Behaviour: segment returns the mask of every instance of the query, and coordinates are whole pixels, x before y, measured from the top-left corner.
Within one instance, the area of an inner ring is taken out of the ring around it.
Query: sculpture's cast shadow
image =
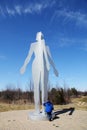
[[[60,118],[59,117],[58,115],[63,114],[69,112],[69,115],[72,115],[75,110],[75,108],[74,108],[70,107],[72,108],[67,108],[53,112],[52,116],[53,114],[53,117],[54,115],[53,120]]]

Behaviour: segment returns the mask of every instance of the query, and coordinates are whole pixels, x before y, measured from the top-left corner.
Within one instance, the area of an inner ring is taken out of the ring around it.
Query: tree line
[[[30,85],[30,90],[23,91],[22,89],[18,88],[17,89],[13,88],[12,87],[11,85],[10,87],[5,89],[6,90],[0,91],[0,102],[13,103],[19,103],[19,101],[24,101],[21,103],[34,103],[34,95],[33,88],[32,90]],[[48,97],[53,104],[66,104],[71,102],[71,98],[74,97],[79,97],[77,96],[82,95],[86,96],[87,95],[87,91],[84,92],[78,91],[74,88],[66,88],[68,89],[59,87],[53,87],[55,88],[50,88],[52,89],[48,90]]]

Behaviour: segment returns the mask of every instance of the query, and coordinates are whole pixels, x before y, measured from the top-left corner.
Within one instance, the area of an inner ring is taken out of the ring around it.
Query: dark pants
[[[49,121],[51,121],[52,117],[52,116],[51,112],[47,112],[47,116]]]

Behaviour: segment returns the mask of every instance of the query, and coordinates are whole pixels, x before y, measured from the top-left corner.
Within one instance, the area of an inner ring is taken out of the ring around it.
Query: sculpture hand
[[[25,71],[25,67],[24,66],[20,69],[20,73],[23,74]]]
[[[58,72],[55,68],[54,70],[54,74],[58,77]]]
[[[50,65],[49,64],[46,65],[47,67],[48,72],[50,69]]]

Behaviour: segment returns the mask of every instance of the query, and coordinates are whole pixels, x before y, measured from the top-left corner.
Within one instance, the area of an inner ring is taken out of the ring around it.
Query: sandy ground
[[[0,130],[87,130],[87,111],[75,110],[72,115],[69,115],[69,113],[65,113],[58,115],[58,118],[50,122],[48,121],[33,121],[29,119],[28,118],[28,113],[31,111],[29,110],[20,110],[22,111],[17,111],[1,112],[0,115]]]

